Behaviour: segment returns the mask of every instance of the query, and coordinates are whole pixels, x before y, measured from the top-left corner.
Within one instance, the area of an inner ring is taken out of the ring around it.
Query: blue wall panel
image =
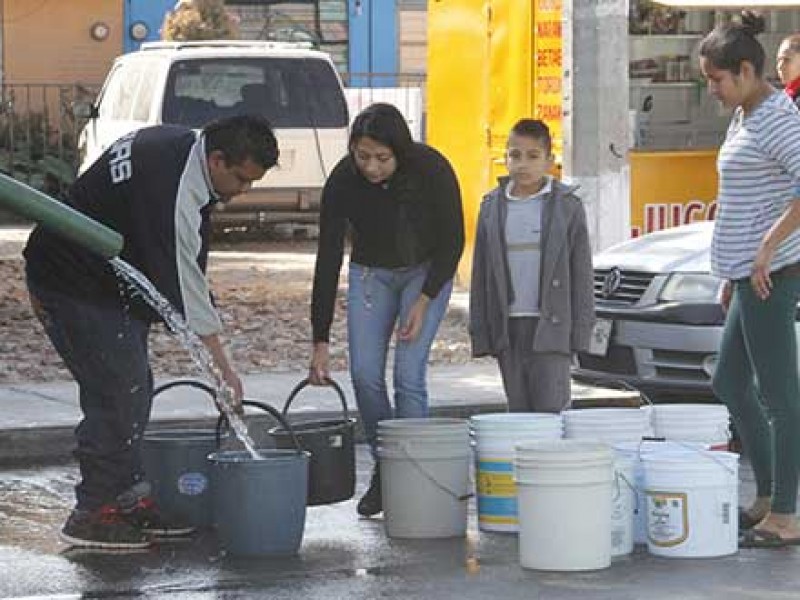
[[[348,0],[349,26],[349,70],[351,74],[350,87],[389,87],[395,85],[395,74],[398,68],[398,32],[396,0]]]
[[[175,0],[124,0],[125,14],[124,22],[123,47],[124,52],[130,52],[138,49],[141,44],[130,37],[131,26],[138,22],[144,23],[149,31],[145,41],[153,41],[161,39],[160,30],[166,13],[171,10],[176,4]]]

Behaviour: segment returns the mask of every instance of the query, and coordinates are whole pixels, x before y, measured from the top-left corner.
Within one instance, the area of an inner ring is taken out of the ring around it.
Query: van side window
[[[125,74],[127,70],[124,66],[118,66],[108,77],[107,82],[103,89],[98,109],[100,119],[110,119],[114,117],[116,106],[116,99],[118,98]]]
[[[158,80],[158,65],[154,62],[149,62],[142,65],[142,74],[140,78],[140,83],[133,105],[131,119],[139,121],[147,121],[149,117],[155,91]]]
[[[112,118],[119,120],[130,120],[135,99],[142,77],[143,70],[142,65],[137,63],[129,65],[123,69],[124,75],[121,80],[115,96],[113,97]]]

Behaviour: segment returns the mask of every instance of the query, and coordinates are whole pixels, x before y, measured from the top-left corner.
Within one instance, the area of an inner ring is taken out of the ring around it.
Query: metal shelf
[[[694,87],[698,85],[698,82],[692,81],[669,81],[659,82],[654,81],[650,82],[646,82],[634,84],[640,87]]]
[[[685,33],[681,34],[629,34],[629,38],[633,40],[646,39],[662,39],[691,40],[701,38],[706,34],[700,33]]]

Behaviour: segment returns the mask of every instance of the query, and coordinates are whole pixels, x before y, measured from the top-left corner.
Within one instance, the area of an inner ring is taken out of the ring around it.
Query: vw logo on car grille
[[[603,281],[601,293],[604,298],[609,298],[620,288],[622,281],[622,274],[620,268],[614,267],[606,274]]]

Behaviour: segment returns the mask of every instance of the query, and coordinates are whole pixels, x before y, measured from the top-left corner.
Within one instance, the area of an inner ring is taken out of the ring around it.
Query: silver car
[[[628,384],[657,397],[678,395],[689,398],[712,397],[711,378],[716,364],[724,317],[718,298],[722,281],[710,274],[709,251],[713,228],[713,222],[700,222],[649,234],[630,240],[597,254],[594,258],[594,290],[598,317],[590,351],[577,355],[574,376],[579,380],[605,384],[617,382]]]

